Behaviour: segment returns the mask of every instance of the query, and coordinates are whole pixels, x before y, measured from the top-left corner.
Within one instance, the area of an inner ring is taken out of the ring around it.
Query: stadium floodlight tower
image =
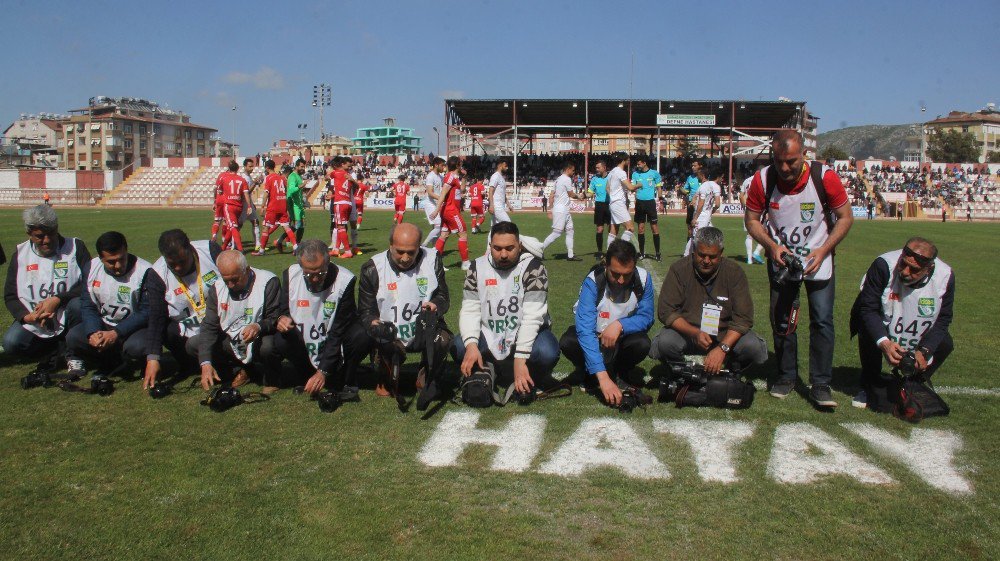
[[[312,106],[319,108],[319,136],[321,144],[324,138],[324,107],[331,105],[332,99],[331,86],[325,83],[321,83],[313,86],[313,91]]]

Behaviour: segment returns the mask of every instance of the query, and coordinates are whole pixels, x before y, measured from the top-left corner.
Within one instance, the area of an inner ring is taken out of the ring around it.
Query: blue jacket
[[[591,375],[607,370],[600,349],[600,344],[596,328],[597,322],[597,287],[595,281],[588,276],[583,281],[575,314],[575,324],[579,343],[584,355],[587,373]],[[644,286],[647,287],[635,310],[629,315],[618,320],[623,327],[621,337],[641,332],[648,332],[654,321],[654,285],[647,270]]]

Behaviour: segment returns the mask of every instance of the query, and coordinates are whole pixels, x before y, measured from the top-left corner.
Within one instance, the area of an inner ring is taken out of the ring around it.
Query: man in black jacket
[[[345,384],[356,385],[356,370],[364,355],[358,352],[366,337],[365,330],[359,325],[354,293],[356,280],[352,272],[329,262],[326,243],[313,239],[301,242],[297,251],[297,263],[283,271],[280,312],[272,345],[264,345],[263,356],[271,371],[280,371],[282,358],[287,358],[296,369],[296,384],[304,381],[305,391],[313,395],[323,390],[340,391]]]
[[[36,370],[54,373],[58,349],[68,330],[79,321],[80,299],[89,269],[91,257],[83,241],[75,238],[66,238],[60,235],[57,215],[49,205],[39,205],[23,211],[23,220],[28,240],[18,245],[12,255],[8,266],[4,295],[6,306],[14,321],[4,334],[3,345],[5,352],[15,356],[31,357],[47,354]],[[82,369],[82,362],[71,355],[66,355],[69,370]]]
[[[389,377],[389,359],[402,347],[406,353],[420,352],[422,357],[417,383],[421,387],[428,373],[436,373],[444,360],[453,336],[442,319],[449,307],[449,294],[440,257],[434,248],[421,248],[422,231],[411,223],[402,223],[391,227],[389,239],[390,245],[388,250],[372,257],[361,269],[358,299],[358,306],[361,325],[367,330],[366,348],[377,347],[385,369],[376,386],[376,395],[390,396],[392,388],[386,387]],[[423,310],[431,311],[438,320],[433,333],[427,334],[433,342],[433,361],[428,361],[427,346],[416,347],[414,336],[418,317]]]
[[[899,250],[888,252],[875,259],[866,274],[851,313],[851,333],[858,335],[861,366],[861,389],[852,402],[855,407],[867,407],[871,392],[884,392],[885,382],[882,376],[882,358],[893,367],[898,367],[904,354],[913,351],[917,372],[927,380],[937,371],[955,347],[948,330],[953,316],[955,281],[953,270],[937,257],[937,247],[925,238],[913,237]]]
[[[216,262],[223,282],[216,282],[206,295],[206,314],[198,338],[202,388],[208,391],[215,382],[224,382],[235,388],[249,381],[248,368],[252,369],[262,347],[269,346],[276,329],[280,308],[280,282],[277,276],[267,271],[250,267],[241,251],[230,250],[220,253]],[[265,386],[271,381],[270,372],[263,372]]]

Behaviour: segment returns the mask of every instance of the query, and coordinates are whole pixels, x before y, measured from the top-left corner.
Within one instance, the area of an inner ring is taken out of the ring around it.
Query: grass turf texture
[[[976,494],[957,498],[932,489],[897,462],[879,455],[838,423],[867,422],[907,438],[911,428],[893,418],[849,407],[858,367],[856,344],[848,338],[847,318],[859,280],[874,257],[917,233],[934,240],[958,277],[953,335],[958,347],[937,378],[939,384],[995,388],[996,266],[992,259],[1000,224],[858,221],[838,252],[836,372],[838,412],[821,414],[797,395],[781,402],[761,392],[750,411],[677,409],[660,403],[625,418],[671,472],[669,481],[635,481],[612,469],[597,469],[575,479],[534,473],[584,418],[619,415],[584,394],[524,407],[485,410],[478,426],[499,429],[514,415],[532,412],[547,417],[545,440],[528,473],[515,475],[489,471],[493,449],[472,446],[456,468],[426,468],[416,456],[450,404],[429,421],[398,413],[394,402],[363,391],[362,401],[325,416],[312,402],[285,390],[264,404],[242,406],[221,415],[199,406],[200,389],[154,401],[141,391],[141,382],[119,383],[111,398],[62,393],[58,389],[22,391],[17,381],[33,366],[0,355],[0,549],[2,559],[240,559],[430,559],[539,558],[570,559],[829,559],[912,558],[997,559],[1000,555],[997,458],[1000,398],[986,396],[947,396],[953,415],[925,421],[921,427],[954,430],[965,440],[956,462],[966,467]],[[775,427],[792,422],[811,422],[892,475],[899,484],[887,487],[865,486],[843,476],[808,485],[781,485],[765,474]],[[63,234],[82,237],[91,249],[98,234],[113,228],[127,234],[132,252],[152,261],[159,232],[181,226],[194,240],[208,237],[209,211],[58,209]],[[737,448],[737,484],[703,483],[684,440],[652,431],[652,419],[745,419],[757,423],[753,437]],[[558,337],[572,320],[571,307],[592,260],[593,232],[590,215],[575,215],[576,245],[582,264],[549,258],[550,310]],[[392,212],[367,212],[361,233],[366,256],[337,262],[356,272],[369,256],[385,248]],[[643,262],[661,277],[684,245],[681,217],[663,219],[664,263]],[[746,266],[755,300],[757,329],[770,343],[764,267]],[[456,327],[462,278],[454,241],[449,241],[446,262],[453,303],[447,322]],[[0,237],[9,256],[24,237],[18,210],[0,210]],[[738,219],[719,218],[729,244],[725,254],[743,261],[743,233]],[[550,226],[543,214],[515,214],[523,233],[544,238]],[[317,210],[308,212],[307,237],[328,238],[327,216]],[[280,273],[292,256],[271,254],[250,263]],[[806,375],[807,318],[802,317],[800,371]],[[486,235],[470,235],[472,255],[482,253]],[[407,219],[425,226],[422,212],[407,212]],[[565,254],[561,239],[549,254]],[[564,359],[556,370],[568,371],[572,366]]]

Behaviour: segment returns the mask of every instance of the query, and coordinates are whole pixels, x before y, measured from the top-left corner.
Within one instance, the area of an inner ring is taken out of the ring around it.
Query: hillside
[[[872,156],[882,159],[888,159],[893,156],[898,160],[902,160],[907,137],[916,135],[915,128],[919,125],[911,124],[900,125],[868,125],[843,128],[819,134],[817,139],[819,151],[830,144],[839,147],[855,158],[862,159]]]

